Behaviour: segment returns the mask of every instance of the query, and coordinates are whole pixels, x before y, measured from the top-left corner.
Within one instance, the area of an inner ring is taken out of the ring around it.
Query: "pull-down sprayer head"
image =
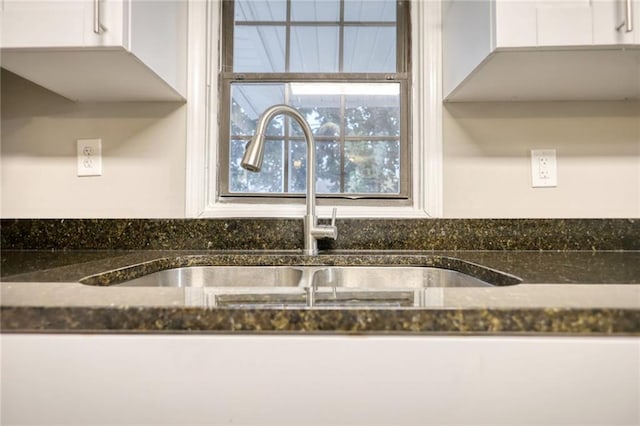
[[[241,164],[243,168],[252,172],[260,172],[264,156],[265,135],[256,133],[251,139],[247,145]]]

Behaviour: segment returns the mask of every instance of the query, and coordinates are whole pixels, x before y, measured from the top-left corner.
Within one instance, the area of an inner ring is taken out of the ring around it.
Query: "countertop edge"
[[[0,332],[4,334],[31,333],[88,334],[123,333],[132,334],[223,334],[272,335],[277,334],[300,335],[383,335],[527,336],[544,335],[596,337],[601,336],[640,336],[640,310],[609,308],[496,308],[488,309],[466,308],[424,309],[285,309],[213,309],[161,307],[24,307],[2,306],[0,310]]]

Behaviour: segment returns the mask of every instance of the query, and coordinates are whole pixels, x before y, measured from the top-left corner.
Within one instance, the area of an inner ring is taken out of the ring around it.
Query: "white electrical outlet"
[[[79,139],[77,142],[77,176],[98,176],[102,175],[101,141],[101,139]]]
[[[557,173],[556,150],[552,149],[545,149],[543,150],[531,150],[531,163],[532,183],[532,187],[557,187]]]

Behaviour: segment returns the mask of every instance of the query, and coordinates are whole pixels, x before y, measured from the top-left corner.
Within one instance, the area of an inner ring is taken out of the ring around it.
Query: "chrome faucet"
[[[253,172],[260,171],[264,155],[264,143],[267,124],[276,116],[282,114],[289,115],[299,124],[303,131],[307,146],[306,207],[306,214],[304,220],[304,255],[310,255],[318,254],[317,240],[324,238],[337,239],[336,216],[336,208],[333,209],[331,225],[318,225],[315,211],[316,201],[315,192],[316,176],[315,143],[311,128],[299,111],[287,105],[273,105],[264,111],[257,122],[255,134],[247,145],[241,164],[243,168]]]

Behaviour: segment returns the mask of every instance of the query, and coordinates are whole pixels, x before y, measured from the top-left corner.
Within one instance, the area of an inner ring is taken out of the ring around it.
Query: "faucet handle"
[[[332,211],[331,226],[334,227],[336,226],[336,222],[337,208],[334,207]]]
[[[336,208],[334,208],[332,214],[331,225],[312,225],[310,231],[310,235],[317,240],[324,238],[337,239],[336,214]]]

